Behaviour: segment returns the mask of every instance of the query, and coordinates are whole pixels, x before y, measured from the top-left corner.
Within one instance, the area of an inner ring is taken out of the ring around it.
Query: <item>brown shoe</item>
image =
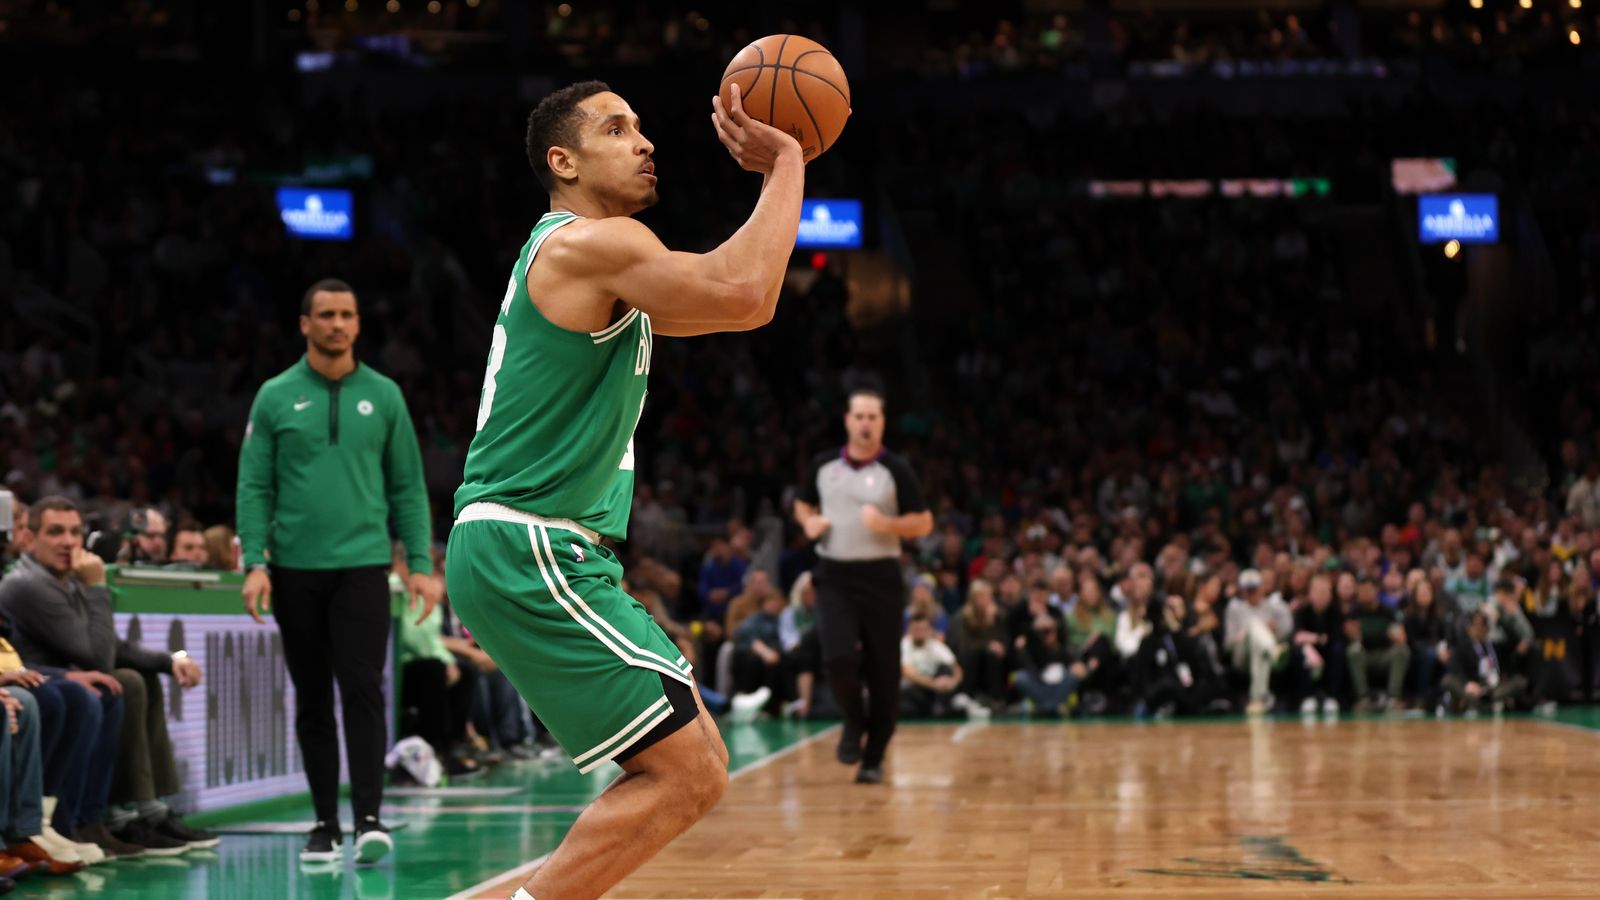
[[[42,865],[29,862],[13,856],[0,854],[0,878],[6,878],[14,880],[19,880],[35,872],[36,868],[43,869]]]
[[[103,823],[98,822],[80,826],[71,835],[73,842],[94,844],[100,847],[108,859],[118,859],[137,858],[145,855],[145,848],[121,840],[112,835]]]
[[[5,849],[5,854],[30,863],[47,863],[49,875],[66,875],[75,873],[85,868],[85,864],[81,862],[68,863],[53,859],[45,849],[30,841],[25,841]]]

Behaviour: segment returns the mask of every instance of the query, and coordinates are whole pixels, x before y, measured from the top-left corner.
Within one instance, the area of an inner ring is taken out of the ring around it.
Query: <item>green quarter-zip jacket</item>
[[[246,567],[268,562],[288,568],[322,570],[388,564],[391,560],[389,520],[392,515],[412,572],[431,573],[430,518],[420,450],[404,397],[395,382],[363,364],[336,382],[322,377],[303,359],[264,384],[255,398],[241,449],[236,501],[237,524]]]

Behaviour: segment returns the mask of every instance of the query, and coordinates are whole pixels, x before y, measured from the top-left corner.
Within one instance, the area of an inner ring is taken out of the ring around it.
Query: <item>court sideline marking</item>
[[[448,900],[470,900],[479,896],[479,892],[495,886],[509,879],[518,877],[524,879],[547,860],[552,853],[546,853],[538,858],[490,877],[445,899]],[[815,742],[839,730],[843,725],[835,724],[755,760],[729,773],[730,781],[752,771],[762,768]]]

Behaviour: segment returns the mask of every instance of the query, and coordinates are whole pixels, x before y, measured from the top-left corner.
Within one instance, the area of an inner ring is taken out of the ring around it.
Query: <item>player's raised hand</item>
[[[738,164],[747,171],[770,174],[780,157],[788,153],[803,162],[804,158],[798,141],[788,134],[750,117],[743,109],[739,86],[735,84],[730,87],[731,104],[725,109],[720,97],[713,97],[712,121],[719,138]]]

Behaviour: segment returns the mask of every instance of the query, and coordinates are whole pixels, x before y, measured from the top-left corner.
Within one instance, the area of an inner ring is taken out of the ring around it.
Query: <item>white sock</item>
[[[508,900],[535,900],[535,898],[523,888],[519,888]]]

